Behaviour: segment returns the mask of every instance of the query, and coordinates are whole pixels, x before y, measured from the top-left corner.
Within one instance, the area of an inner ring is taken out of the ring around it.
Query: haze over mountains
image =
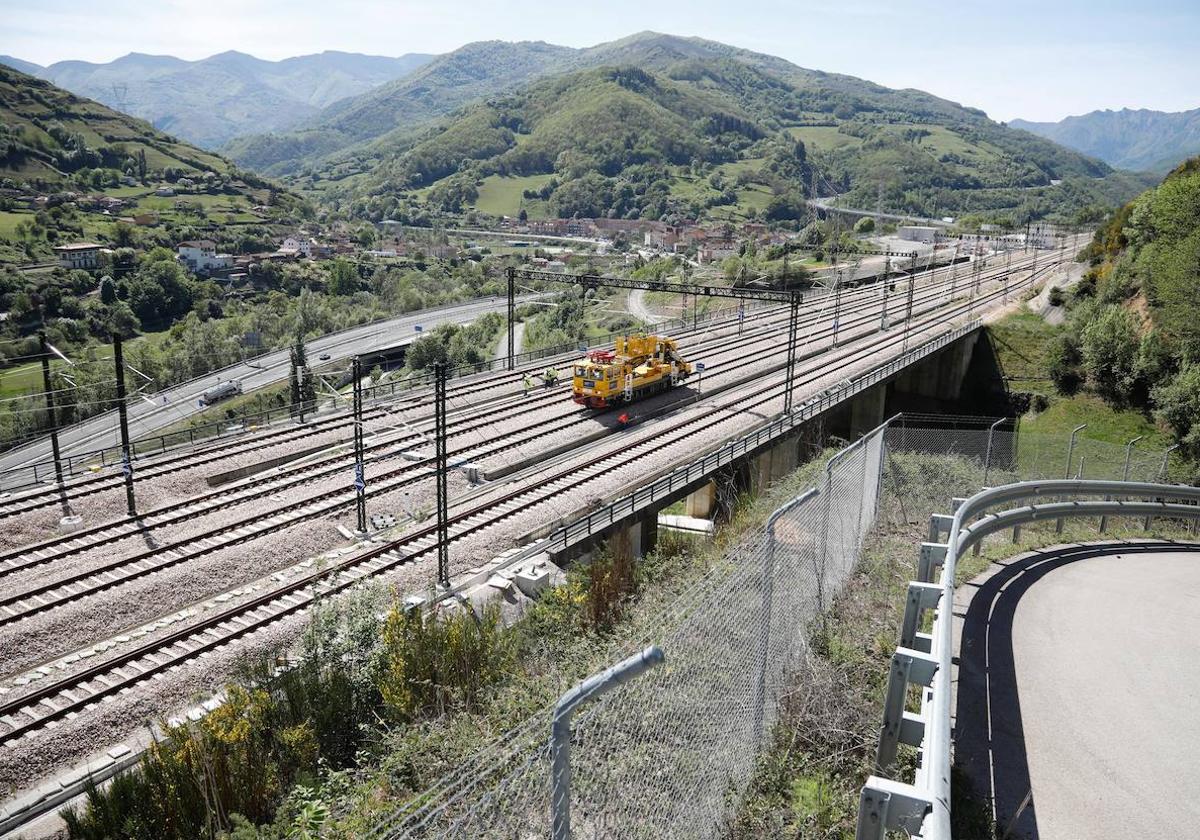
[[[1029,131],[1103,160],[1119,168],[1160,173],[1168,171],[1186,159],[1200,152],[1200,109],[1173,113],[1141,109],[1094,111],[1084,115],[1068,117],[1058,122],[1032,122],[1014,119],[1008,125]]]
[[[230,51],[192,62],[173,57],[133,53],[103,64],[67,60],[45,67],[2,55],[0,63],[47,80],[70,91],[151,122],[156,128],[210,149],[216,149],[231,138],[251,132],[284,130],[301,122],[335,101],[363,92],[411,72],[433,58],[423,54],[410,54],[394,58],[332,51],[269,62],[243,53]]]

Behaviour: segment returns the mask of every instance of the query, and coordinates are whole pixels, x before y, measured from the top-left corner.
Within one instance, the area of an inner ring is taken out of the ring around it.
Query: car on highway
[[[327,361],[331,359],[331,355],[328,353],[321,353],[318,358],[321,361]]]

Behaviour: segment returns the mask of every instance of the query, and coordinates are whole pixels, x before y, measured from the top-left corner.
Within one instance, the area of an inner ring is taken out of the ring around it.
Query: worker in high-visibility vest
[[[523,381],[524,387],[524,393],[527,398],[534,386],[534,382],[529,374],[525,374]]]
[[[557,370],[553,368],[547,368],[542,375],[545,388],[549,388],[556,382],[558,374]]]

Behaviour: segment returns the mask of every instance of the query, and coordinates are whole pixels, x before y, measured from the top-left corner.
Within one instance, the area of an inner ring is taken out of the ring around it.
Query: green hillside
[[[843,205],[930,215],[980,213],[1019,223],[1044,216],[1072,219],[1087,209],[1121,204],[1149,183],[1039,137],[992,122],[981,112],[916,90],[895,91],[851,77],[806,70],[783,60],[704,40],[646,33],[571,54],[571,65],[622,62],[549,75],[516,91],[471,104],[422,131],[393,132],[306,167],[293,184],[354,215],[375,219],[418,215],[422,206],[450,212],[471,208],[536,216],[574,213],[623,217],[802,218],[807,198],[839,194]],[[516,178],[544,178],[536,188],[523,188],[516,204],[511,199]]]
[[[0,263],[46,259],[53,244],[61,238],[115,241],[118,237],[117,216],[154,212],[159,224],[145,230],[167,240],[214,232],[218,226],[255,225],[291,218],[307,212],[306,204],[291,193],[223,159],[160,132],[144,122],[63,90],[48,82],[0,65],[0,176],[9,188],[0,208]],[[69,192],[107,195],[125,202],[117,215],[77,210],[64,196]],[[26,210],[25,200],[47,193],[51,199],[43,211]],[[154,195],[159,186],[171,188],[172,196]]]
[[[1070,296],[1068,321],[1051,353],[1047,368],[1059,391],[1070,395],[1081,389],[1096,395],[1116,408],[1139,410],[1171,430],[1191,458],[1200,458],[1200,300],[1195,293],[1200,286],[1200,158],[1194,158],[1177,168],[1160,184],[1121,208],[1097,233],[1087,251],[1092,267]]]
[[[515,88],[547,72],[564,68],[574,50],[538,42],[509,43],[496,41],[474,43],[437,58],[408,75],[363,94],[338,101],[291,131],[249,135],[231,140],[223,151],[241,164],[269,174],[291,174],[332,154],[335,161],[324,168],[352,168],[361,156],[353,151],[354,145],[376,141],[387,147],[412,136],[414,132],[471,101]]]
[[[63,182],[72,173],[84,168],[111,168],[122,170],[144,153],[147,169],[154,170],[173,168],[188,172],[229,173],[227,161],[156,131],[147,123],[112,110],[98,103],[78,97],[47,82],[0,65],[0,122],[3,141],[0,169],[23,179],[43,179],[49,182]]]

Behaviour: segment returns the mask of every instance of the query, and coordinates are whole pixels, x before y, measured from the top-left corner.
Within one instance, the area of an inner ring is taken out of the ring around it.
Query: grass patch
[[[11,238],[15,237],[16,233],[16,228],[20,223],[33,220],[36,214],[28,211],[2,211],[0,214],[0,237]]]
[[[822,150],[835,150],[850,146],[861,146],[863,142],[860,138],[840,132],[836,126],[793,126],[787,128],[787,132],[793,137],[803,141],[807,147]]]
[[[1029,412],[1022,420],[1022,431],[1031,435],[1066,436],[1078,425],[1088,424],[1080,437],[1122,446],[1136,436],[1143,436],[1142,447],[1164,449],[1171,444],[1170,436],[1142,411],[1115,408],[1086,390],[1070,396],[1057,393],[1052,381],[1047,378],[1051,347],[1066,327],[1048,324],[1039,314],[1023,310],[1006,317],[988,328],[1007,383],[1012,391],[1043,395],[1046,403],[1044,410]]]
[[[41,366],[39,362],[31,362],[0,371],[0,398],[7,398],[21,396],[33,393],[41,393],[43,389]]]
[[[1024,308],[987,327],[1005,376],[1013,390],[1032,390],[1047,394],[1053,393],[1053,384],[1047,376],[1050,349],[1054,341],[1062,332],[1062,327],[1049,324],[1043,317]]]
[[[479,187],[479,194],[474,206],[478,211],[498,216],[504,215],[516,216],[521,209],[524,190],[540,190],[554,177],[553,173],[520,177],[509,177],[494,175],[484,178]]]
[[[1123,445],[1138,435],[1146,438],[1138,445],[1147,448],[1164,449],[1171,444],[1171,438],[1140,411],[1115,409],[1093,394],[1081,393],[1070,397],[1056,396],[1045,411],[1027,416],[1022,422],[1022,431],[1033,434],[1066,437],[1075,427],[1086,423],[1088,427],[1080,433],[1080,437],[1119,445]]]

